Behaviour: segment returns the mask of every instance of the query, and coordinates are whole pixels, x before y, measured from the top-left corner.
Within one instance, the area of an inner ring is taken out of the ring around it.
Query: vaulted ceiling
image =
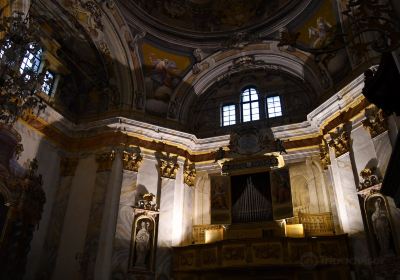
[[[297,105],[290,102],[303,102],[301,113],[285,119],[284,123],[300,121],[313,109],[371,65],[376,54],[361,58],[355,57],[350,49],[345,48],[332,53],[316,56],[294,48],[279,46],[280,30],[285,29],[299,34],[298,40],[301,46],[315,46],[323,43],[327,36],[342,27],[342,4],[334,0],[304,1],[273,0],[269,1],[219,0],[214,1],[206,0],[127,1],[123,0],[88,1],[84,0],[39,0],[34,7],[35,13],[40,17],[46,37],[60,45],[55,54],[68,70],[62,73],[62,81],[53,102],[55,108],[68,118],[81,122],[113,116],[123,116],[185,131],[200,135],[209,133],[196,124],[194,112],[200,116],[215,114],[221,104],[200,107],[211,100],[221,103],[238,98],[242,81],[248,79],[265,93],[276,85],[276,81],[280,80],[280,90],[285,93],[288,113]],[[258,122],[262,125],[277,125],[272,123]],[[213,131],[227,132],[214,127]],[[207,107],[208,112],[200,110]]]

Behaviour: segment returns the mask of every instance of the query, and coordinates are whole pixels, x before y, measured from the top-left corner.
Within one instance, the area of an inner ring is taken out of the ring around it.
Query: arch
[[[170,116],[182,122],[186,122],[190,113],[191,104],[209,88],[216,83],[220,82],[224,79],[228,79],[232,73],[237,73],[241,71],[241,63],[245,65],[242,70],[257,69],[271,70],[286,73],[303,81],[307,81],[311,86],[312,91],[318,95],[323,94],[324,90],[319,78],[319,69],[316,63],[305,53],[298,51],[290,52],[279,49],[276,41],[267,41],[262,44],[250,45],[239,51],[228,50],[218,52],[206,59],[201,63],[206,69],[197,74],[190,72],[186,75],[180,84],[175,90],[172,96],[169,110]],[[250,58],[247,65],[243,58]]]

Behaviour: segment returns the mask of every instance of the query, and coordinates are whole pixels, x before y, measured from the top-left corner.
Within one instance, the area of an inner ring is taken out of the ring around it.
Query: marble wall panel
[[[353,165],[354,165],[353,169],[355,180],[355,184],[359,185],[358,184],[363,181],[362,176],[361,178],[360,173],[364,168],[369,167],[369,168],[378,166],[377,154],[372,140],[370,134],[368,130],[362,126],[360,126],[353,130],[351,136],[352,141],[351,146],[352,144]]]
[[[158,188],[158,175],[157,164],[156,160],[148,159],[144,159],[140,166],[138,174],[137,181],[138,188],[140,188],[147,192],[155,194],[157,197],[157,199],[159,199]]]
[[[94,275],[95,265],[99,244],[100,235],[101,231],[101,225],[103,218],[104,206],[105,200],[105,196],[109,182],[110,176],[110,171],[103,172],[97,172],[95,180],[95,187],[92,198],[86,237],[84,252],[84,258],[85,258],[81,264],[81,269],[85,274],[84,279],[94,279]]]
[[[378,162],[378,167],[380,174],[383,178],[387,168],[391,154],[392,154],[392,146],[390,141],[388,132],[387,131],[377,136],[372,140],[376,151]]]
[[[195,195],[194,207],[193,224],[196,225],[210,224],[211,220],[210,209],[210,178],[207,172],[202,171],[197,173],[195,185],[195,191],[194,197]]]

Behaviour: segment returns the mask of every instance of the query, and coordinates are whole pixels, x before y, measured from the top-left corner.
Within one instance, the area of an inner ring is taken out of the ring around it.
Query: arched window
[[[25,75],[25,79],[29,80],[30,78],[29,72],[30,73],[34,72],[33,73],[37,74],[39,71],[39,67],[41,62],[42,50],[41,48],[38,48],[32,44],[31,43],[28,50],[27,50],[25,55],[23,59],[19,70],[21,75]]]
[[[243,90],[241,96],[242,121],[245,122],[251,121],[258,120],[260,119],[259,106],[259,97],[256,89],[252,87]]]

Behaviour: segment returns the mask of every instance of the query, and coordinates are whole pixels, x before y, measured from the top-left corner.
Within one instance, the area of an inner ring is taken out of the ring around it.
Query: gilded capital
[[[79,160],[78,158],[67,157],[63,157],[60,161],[60,175],[64,177],[69,176],[74,176]]]
[[[320,145],[319,143],[320,157],[320,158],[323,168],[326,169],[329,167],[327,166],[331,164],[329,153],[329,148],[325,139],[322,139],[322,141]]]
[[[186,159],[184,166],[184,170],[183,174],[184,178],[184,183],[189,186],[191,187],[194,186],[195,182],[196,174],[195,164],[188,161],[190,160]]]
[[[166,178],[175,179],[176,177],[177,170],[179,169],[179,166],[177,162],[178,157],[177,155],[173,156],[168,153],[158,152],[155,153],[158,163],[158,167],[160,172],[160,176]]]
[[[141,151],[139,147],[134,147],[136,148],[129,148],[124,150],[122,154],[123,168],[125,170],[133,171],[138,172],[139,166],[143,159],[141,155]]]
[[[97,172],[102,172],[111,170],[113,161],[114,161],[115,157],[115,151],[109,151],[111,152],[107,152],[99,154],[96,155],[96,161],[98,165]]]
[[[366,119],[362,122],[363,126],[368,130],[372,138],[374,138],[388,129],[388,126],[385,114],[381,109],[379,109],[375,106],[368,108],[365,111],[365,115]]]
[[[328,143],[329,146],[333,148],[335,152],[335,156],[338,157],[349,151],[351,141],[349,132],[346,130],[345,126],[340,126],[342,127],[337,127],[335,131],[329,133],[331,139]]]

